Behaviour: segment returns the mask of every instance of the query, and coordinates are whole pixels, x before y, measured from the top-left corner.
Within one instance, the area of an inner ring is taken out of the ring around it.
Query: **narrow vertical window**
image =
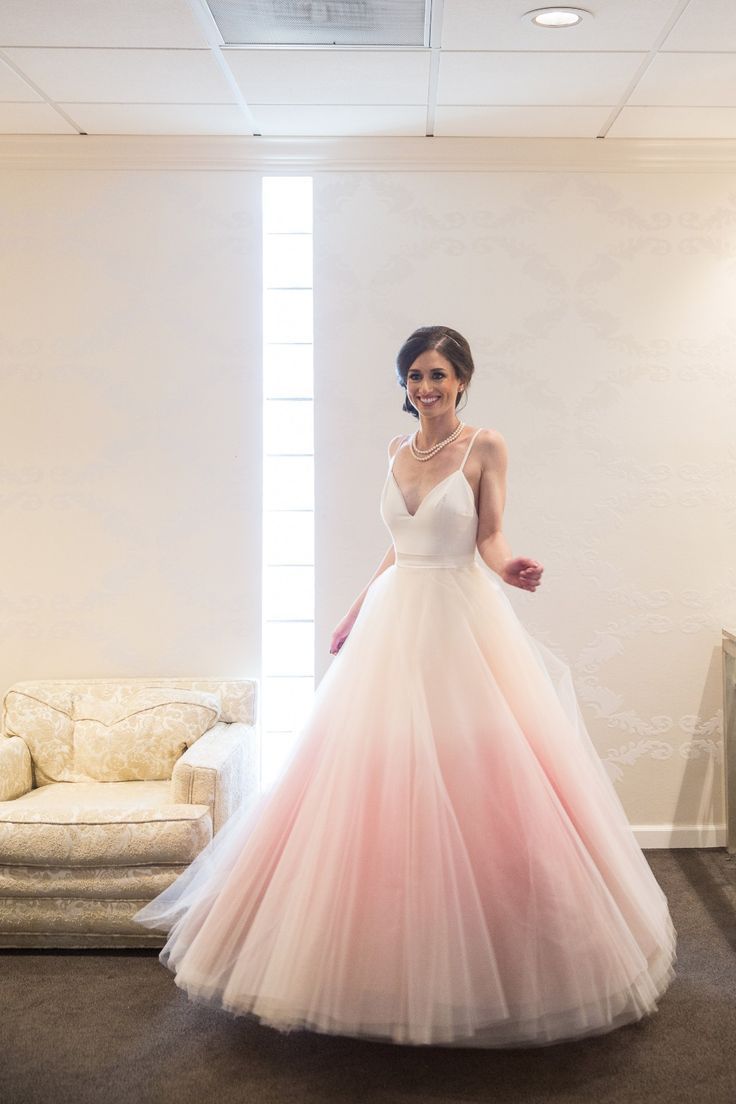
[[[263,542],[263,591],[261,729],[261,787],[268,788],[288,753],[314,693],[314,519],[312,177],[263,177],[263,369],[264,373]]]

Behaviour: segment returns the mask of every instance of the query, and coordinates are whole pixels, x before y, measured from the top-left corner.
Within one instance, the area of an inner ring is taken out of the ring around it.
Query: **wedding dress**
[[[189,997],[286,1031],[298,1028],[405,1044],[480,1047],[534,1046],[606,1032],[651,1013],[674,976],[676,936],[665,898],[633,834],[620,801],[586,730],[567,665],[525,630],[498,580],[476,553],[477,517],[473,491],[463,471],[475,434],[459,467],[435,485],[410,515],[390,464],[381,497],[381,514],[395,544],[395,562],[371,583],[350,634],[315,692],[312,707],[274,784],[242,806],[180,877],[136,915],[140,924],[169,932],[160,957]]]

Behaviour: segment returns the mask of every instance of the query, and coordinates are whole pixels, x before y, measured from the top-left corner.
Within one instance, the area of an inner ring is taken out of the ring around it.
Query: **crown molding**
[[[708,173],[736,171],[736,139],[486,138],[462,137],[284,137],[230,136],[0,135],[0,170],[144,170],[288,172],[352,171],[545,172],[689,172]]]

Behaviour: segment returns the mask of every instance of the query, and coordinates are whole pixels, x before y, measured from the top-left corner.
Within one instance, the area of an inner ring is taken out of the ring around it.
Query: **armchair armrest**
[[[192,745],[176,762],[171,778],[171,800],[175,803],[209,804],[211,811],[214,835],[221,828],[245,797],[258,788],[258,765],[255,727],[241,722],[218,722]]]
[[[24,740],[18,736],[0,738],[0,801],[13,800],[30,791],[33,787],[32,766],[30,752]]]

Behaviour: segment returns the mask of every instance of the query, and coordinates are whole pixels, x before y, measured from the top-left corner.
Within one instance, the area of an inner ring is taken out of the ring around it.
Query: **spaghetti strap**
[[[403,445],[410,435],[404,435],[401,440],[395,451],[392,456],[389,453],[389,471],[391,472],[393,469],[394,462],[397,454],[401,447]]]
[[[476,437],[480,431],[479,427],[472,436],[464,455],[463,459],[458,470],[462,471]],[[394,461],[402,445],[408,441],[411,436],[411,434],[403,436],[402,440],[393,455],[389,457],[389,471],[393,471]]]
[[[480,430],[480,428],[475,431],[469,443],[465,453],[461,464],[459,470],[462,471],[476,437]]]

